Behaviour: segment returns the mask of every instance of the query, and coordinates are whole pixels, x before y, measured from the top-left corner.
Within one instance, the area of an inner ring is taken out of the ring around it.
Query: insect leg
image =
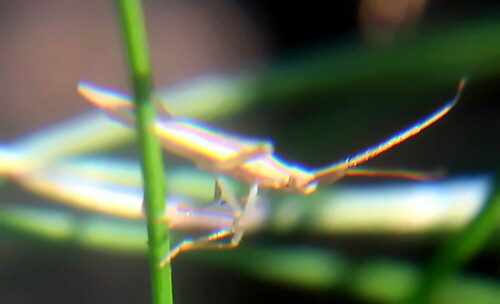
[[[215,196],[215,200],[224,200],[229,205],[232,210],[237,220],[242,214],[242,209],[243,209],[232,188],[224,176],[220,176],[216,179]]]
[[[212,249],[231,249],[237,247],[239,244],[239,242],[236,243],[232,241],[232,239],[230,243],[211,243],[218,241],[234,234],[233,228],[217,231],[205,236],[195,239],[188,239],[181,242],[177,245],[173,247],[167,255],[163,257],[162,261],[158,264],[157,268],[163,268],[170,263],[172,259],[182,252],[193,250]]]
[[[254,183],[250,188],[249,194],[247,198],[247,201],[243,210],[240,216],[234,221],[233,226],[234,234],[231,242],[234,243],[239,244],[244,234],[245,230],[246,222],[248,218],[252,213],[255,207],[255,205],[258,199],[258,184]]]
[[[326,173],[322,171],[322,174],[316,174],[316,180],[321,184],[325,185],[334,183],[343,178],[346,176],[347,169],[343,168],[341,169],[333,170]]]
[[[172,118],[172,116],[166,107],[161,101],[161,99],[157,96],[153,96],[152,98],[153,104],[155,108],[156,114],[160,116],[160,117],[164,119],[168,118]]]
[[[216,231],[196,239],[187,239],[174,246],[158,265],[159,268],[163,268],[170,263],[172,259],[182,252],[193,250],[214,249],[232,249],[238,246],[241,241],[245,231],[244,224],[245,216],[251,213],[255,205],[257,198],[258,185],[256,184],[252,185],[248,197],[247,202],[243,210],[235,195],[231,188],[227,183],[224,178],[221,177],[217,179],[217,188],[219,188],[220,194],[220,198],[226,200],[228,204],[235,212],[235,219],[231,228]],[[229,242],[219,242],[228,237],[232,237]]]

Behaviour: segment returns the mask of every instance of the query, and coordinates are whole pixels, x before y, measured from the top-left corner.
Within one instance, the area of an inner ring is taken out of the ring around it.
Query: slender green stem
[[[472,258],[483,246],[497,226],[498,220],[500,217],[500,182],[497,177],[494,187],[493,192],[488,200],[474,219],[455,237],[451,239],[433,259],[426,270],[416,291],[410,299],[409,303],[432,303],[436,292],[454,272],[458,270],[460,266],[464,264]]]
[[[133,89],[136,113],[136,125],[141,151],[141,160],[144,184],[144,191],[148,224],[149,252],[150,258],[153,304],[173,303],[171,279],[171,269],[169,265],[161,270],[157,267],[163,256],[168,252],[169,246],[167,223],[154,221],[164,215],[165,203],[165,184],[164,180],[161,150],[157,138],[153,132],[154,116],[154,108],[151,101],[151,73],[145,28],[142,15],[142,8],[139,0],[116,0],[126,53]]]

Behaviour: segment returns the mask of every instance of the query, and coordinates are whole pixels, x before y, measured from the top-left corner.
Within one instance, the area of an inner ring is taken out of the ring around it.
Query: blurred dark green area
[[[461,77],[467,74],[470,80],[460,102],[451,113],[427,131],[370,162],[370,167],[427,169],[446,168],[450,174],[498,173],[500,169],[498,159],[500,122],[499,83],[500,54],[498,5],[489,1],[432,1],[412,27],[381,44],[362,38],[357,12],[360,1],[339,1],[333,9],[319,1],[285,7],[263,2],[237,1],[261,30],[269,45],[269,61],[256,67],[246,63],[244,94],[250,100],[242,111],[220,119],[216,124],[243,134],[272,138],[280,155],[287,159],[313,167],[330,163],[362,150],[427,115],[452,97]],[[284,235],[263,232],[246,238],[241,249],[225,252],[200,252],[184,254],[173,262],[176,303],[271,303],[294,302],[321,303],[381,303],[402,301],[411,292],[423,270],[449,237],[449,233],[425,235],[356,235],[314,236],[299,229],[292,234]],[[94,220],[94,215],[63,209],[62,217],[70,216],[76,224],[76,234],[47,242],[34,234],[10,228],[1,234],[0,301],[12,303],[51,302],[141,303],[149,300],[147,261],[133,240],[128,253],[109,252],[105,247],[81,237],[79,228]],[[457,298],[469,303],[493,303],[499,296],[500,261],[496,244],[499,236],[497,232],[460,272],[441,287],[437,303],[459,303]],[[10,185],[1,194],[23,201],[35,200],[50,203],[33,196],[20,196],[22,191]],[[111,227],[129,226],[128,222],[109,220]],[[362,179],[344,182],[361,184],[372,182]]]

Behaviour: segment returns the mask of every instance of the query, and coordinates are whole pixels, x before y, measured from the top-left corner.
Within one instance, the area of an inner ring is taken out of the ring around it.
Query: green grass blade
[[[500,218],[500,182],[497,180],[492,194],[488,200],[477,215],[455,238],[451,239],[433,259],[425,272],[420,283],[415,293],[411,298],[409,303],[433,303],[436,294],[442,285],[451,277],[454,272],[458,271],[460,267],[472,258],[483,246],[494,231]]]
[[[151,101],[151,73],[144,22],[142,16],[142,8],[139,0],[117,0],[118,13],[122,30],[127,59],[133,88],[136,116],[136,125],[141,152],[141,161],[144,183],[144,191],[148,224],[149,249],[151,273],[152,295],[153,303],[158,304],[173,303],[171,276],[171,269],[169,265],[159,270],[157,266],[169,249],[168,228],[166,222],[155,222],[155,219],[160,218],[164,213],[165,191],[161,150],[157,139],[152,127],[154,123],[154,108]]]

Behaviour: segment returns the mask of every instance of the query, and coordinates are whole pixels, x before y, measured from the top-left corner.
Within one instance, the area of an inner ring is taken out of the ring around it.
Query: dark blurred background
[[[342,75],[344,69],[348,71],[345,79],[286,100],[261,100],[235,116],[222,119],[220,125],[240,132],[273,138],[278,152],[285,158],[312,166],[324,164],[361,150],[429,113],[453,96],[460,78],[469,72],[470,81],[457,108],[432,130],[371,162],[375,167],[448,168],[451,174],[490,173],[500,168],[498,160],[500,121],[499,85],[500,49],[490,51],[490,41],[485,41],[484,49],[477,45],[477,60],[472,55],[464,59],[464,65],[456,64],[452,52],[449,65],[433,63],[435,52],[432,43],[441,43],[459,53],[471,45],[452,45],[485,24],[497,22],[500,5],[495,1],[410,0],[314,1],[281,4],[270,1],[151,1],[144,2],[156,87],[162,87],[183,82],[204,74],[262,73],[263,77],[257,95],[267,96],[273,89],[265,79],[294,72],[310,62],[316,62],[317,66],[305,70],[315,74],[324,73],[318,80],[327,83],[330,72]],[[127,78],[123,62],[119,31],[112,1],[14,1],[2,0],[0,6],[0,138],[7,140],[92,108],[76,94],[76,82],[85,79],[127,91]],[[146,257],[79,248],[66,243],[58,245],[0,235],[0,303],[149,303],[148,263]],[[261,280],[240,272],[193,260],[188,253],[173,262],[175,303],[333,303],[371,303],[370,299],[360,299],[339,289],[320,292]],[[298,232],[286,236],[261,233],[245,240],[245,246],[279,244],[285,246],[312,246],[335,250],[360,262],[375,257],[396,258],[424,265],[440,245],[440,239],[399,236],[313,236]],[[463,271],[498,280],[500,275],[499,249],[482,251]],[[377,65],[380,55],[387,64],[387,54],[398,54],[399,50],[408,55],[394,56],[394,63],[386,68]],[[482,60],[479,52],[499,54]],[[412,47],[425,55],[412,57]],[[353,63],[351,52],[363,60]],[[22,194],[2,193],[17,198]],[[351,180],[362,185],[365,180]],[[35,198],[26,194],[24,200]]]

